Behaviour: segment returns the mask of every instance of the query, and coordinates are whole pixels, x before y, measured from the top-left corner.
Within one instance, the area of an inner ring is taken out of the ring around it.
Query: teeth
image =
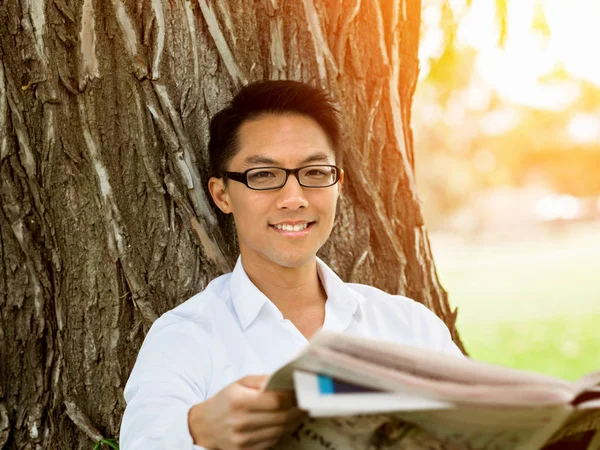
[[[301,231],[307,228],[308,224],[309,223],[304,223],[302,224],[291,225],[287,224],[276,224],[275,227],[280,230],[285,231],[295,231],[293,232]]]

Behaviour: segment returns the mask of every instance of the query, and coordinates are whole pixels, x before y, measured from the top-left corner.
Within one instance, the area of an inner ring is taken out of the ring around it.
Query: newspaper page
[[[267,382],[266,389],[294,389],[294,371],[301,370],[328,376],[377,392],[370,392],[360,399],[339,398],[323,400],[314,397],[308,410],[312,417],[286,438],[279,449],[388,449],[430,448],[441,449],[501,449],[532,450],[541,448],[558,431],[564,430],[575,414],[571,402],[581,400],[576,408],[594,408],[591,413],[598,412],[600,373],[591,374],[574,383],[533,373],[500,367],[426,350],[367,340],[345,335],[320,332],[296,359],[273,374]],[[423,447],[423,442],[438,442],[430,447]]]
[[[326,375],[358,385],[386,391],[411,393],[442,400],[467,403],[507,405],[550,404],[567,404],[574,398],[574,392],[570,385],[527,384],[497,385],[485,385],[425,378],[373,364],[349,355],[337,353],[329,349],[316,347],[309,349],[292,363],[284,367],[271,376],[265,388],[270,390],[293,389],[293,370],[302,370]]]
[[[284,437],[277,448],[291,450],[401,450],[429,448],[444,450],[539,450],[570,413],[567,407],[556,407],[552,409],[537,408],[527,411],[521,409],[505,411],[461,408],[453,410],[406,412],[396,414],[357,416],[345,416],[329,418],[312,418],[304,422],[292,433]]]
[[[534,407],[493,407],[457,405],[404,394],[364,391],[360,391],[361,387],[329,385],[330,378],[310,373],[296,372],[294,376],[299,407],[308,411],[313,420],[305,423],[287,442],[302,448],[351,448],[360,449],[375,448],[373,442],[386,442],[394,448],[408,448],[424,439],[430,443],[436,442],[436,448],[492,449],[513,449],[528,450],[541,448],[569,416],[574,408],[566,405]]]
[[[572,414],[572,408],[567,405],[524,408],[488,408],[480,406],[461,406],[451,411],[419,411],[398,413],[399,417],[437,436],[464,444],[467,449],[503,449],[536,450],[541,448]]]
[[[445,441],[423,430],[392,416],[382,416],[370,415],[368,416],[355,416],[317,419],[311,418],[302,423],[295,431],[285,436],[279,443],[276,448],[280,450],[407,450],[425,449],[448,450],[462,450],[466,448],[460,444],[450,441]]]
[[[311,340],[309,348],[325,348],[341,354],[345,354],[366,362],[421,377],[426,378],[472,384],[498,384],[502,385],[519,384],[543,385],[564,387],[572,390],[573,386],[567,381],[553,377],[521,370],[503,367],[477,361],[467,358],[442,353],[427,349],[418,348],[394,343],[366,339],[350,335],[320,330]],[[593,376],[591,375],[580,380],[581,385],[589,384]],[[597,376],[600,383],[600,371]]]

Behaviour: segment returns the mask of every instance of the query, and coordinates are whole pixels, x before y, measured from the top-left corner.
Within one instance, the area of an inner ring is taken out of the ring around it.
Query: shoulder
[[[214,336],[219,324],[214,321],[215,317],[223,316],[222,310],[227,288],[228,275],[224,275],[210,282],[205,289],[173,309],[165,313],[154,321],[144,339],[131,375],[131,383],[158,378],[165,379],[177,379],[176,373],[180,374],[185,373],[194,379],[203,373],[208,381],[208,369],[211,365],[212,357],[210,345],[206,345]]]
[[[231,274],[225,274],[211,281],[204,290],[196,294],[176,307],[161,315],[152,325],[145,338],[143,348],[153,344],[158,340],[164,343],[173,341],[188,342],[194,340],[202,341],[212,334],[215,322],[227,309],[226,303],[228,296],[228,281]]]
[[[401,310],[408,313],[413,311],[414,308],[418,309],[420,304],[409,298],[404,296],[390,294],[378,288],[372,286],[354,283],[345,283],[348,288],[357,294],[362,307],[369,309],[380,309],[387,310],[391,309],[396,310]]]
[[[408,344],[454,354],[462,354],[453,342],[449,330],[443,321],[424,305],[410,298],[400,295],[393,295],[372,286],[350,283],[346,283],[347,287],[356,293],[367,320],[372,321],[378,328],[382,329],[381,338],[404,341]]]
[[[164,314],[159,320],[164,319],[166,321],[176,321],[202,322],[210,318],[218,310],[225,306],[229,297],[229,281],[232,274],[228,273],[220,276],[214,279],[208,284],[204,290],[196,294],[176,307]]]
[[[400,319],[414,326],[416,320],[436,323],[441,321],[437,316],[422,304],[406,296],[390,294],[382,290],[372,286],[351,283],[347,283],[348,288],[357,293],[362,308],[368,311],[383,314],[395,321]]]

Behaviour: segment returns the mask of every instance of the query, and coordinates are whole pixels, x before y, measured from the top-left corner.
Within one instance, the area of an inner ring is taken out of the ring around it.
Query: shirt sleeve
[[[463,356],[462,352],[453,341],[450,333],[444,322],[424,305],[415,301],[414,304],[412,321],[413,331],[417,338],[424,347],[450,354]]]
[[[121,450],[159,450],[168,449],[201,450],[202,448],[193,444],[193,440],[188,427],[188,413],[192,406],[205,400],[212,366],[207,340],[197,336],[198,332],[183,321],[163,316],[154,323],[145,339],[125,388],[124,395],[127,404],[121,425],[119,442]]]

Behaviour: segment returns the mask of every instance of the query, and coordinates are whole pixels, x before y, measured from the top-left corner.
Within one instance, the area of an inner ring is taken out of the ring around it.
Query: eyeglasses
[[[264,167],[252,168],[242,172],[224,172],[224,176],[229,179],[243,183],[249,188],[255,190],[272,190],[281,188],[285,185],[290,174],[294,175],[301,186],[308,188],[323,188],[331,186],[337,183],[343,175],[342,169],[332,165],[310,165],[294,169],[288,169],[277,167]]]

